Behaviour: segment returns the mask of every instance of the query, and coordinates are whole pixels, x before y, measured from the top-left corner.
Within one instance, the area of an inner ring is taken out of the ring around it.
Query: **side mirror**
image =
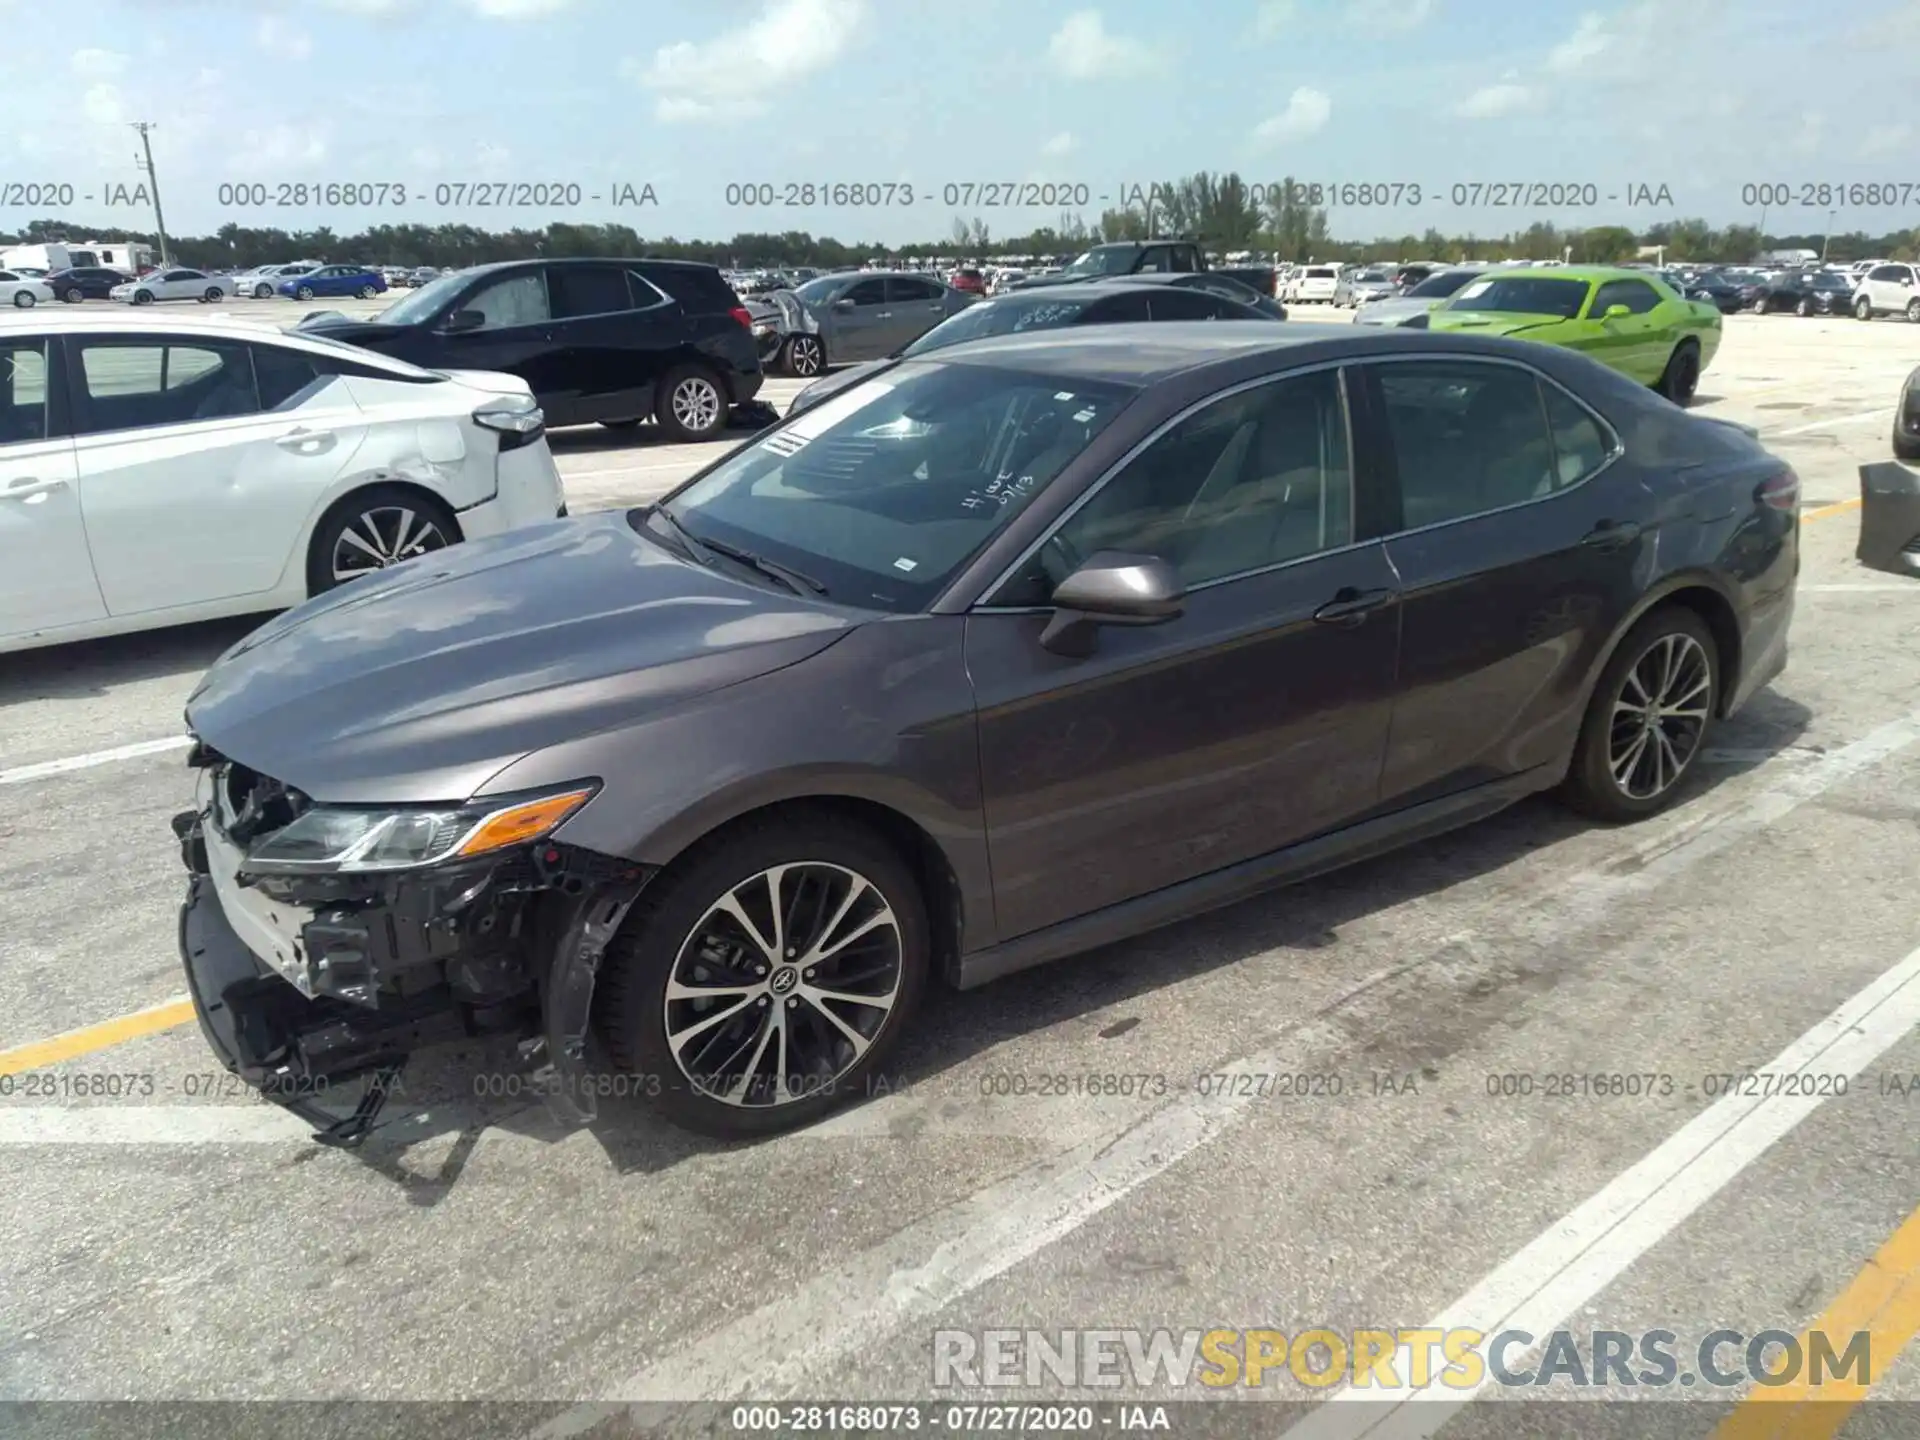
[[[1612,320],[1627,317],[1632,313],[1629,307],[1623,304],[1615,304],[1608,307],[1603,316],[1604,320]]]
[[[469,309],[453,311],[442,327],[445,332],[451,334],[466,333],[482,328],[487,321],[483,311]]]
[[[1154,625],[1173,619],[1184,610],[1184,588],[1175,569],[1160,557],[1102,550],[1092,556],[1055,588],[1052,600],[1056,612],[1039,639],[1043,647],[1058,654],[1081,658],[1092,653],[1095,634],[1100,625]]]
[[[842,297],[834,301],[831,308],[835,311],[842,312],[851,312],[856,308],[855,303],[850,298]]]

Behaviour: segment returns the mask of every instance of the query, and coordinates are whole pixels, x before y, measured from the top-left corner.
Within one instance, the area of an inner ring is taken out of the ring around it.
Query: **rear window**
[[[1304,273],[1307,278],[1315,278],[1328,279],[1337,277],[1337,271],[1331,267],[1309,267]]]
[[[649,265],[643,263],[632,266],[634,270],[692,313],[728,312],[739,304],[738,296],[718,269],[713,267]]]

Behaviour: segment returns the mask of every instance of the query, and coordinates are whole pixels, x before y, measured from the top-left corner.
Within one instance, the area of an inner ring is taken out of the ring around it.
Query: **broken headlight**
[[[490,799],[458,806],[378,808],[313,806],[284,826],[250,845],[242,868],[251,873],[360,873],[402,870],[477,857],[531,842],[548,834],[590,799],[598,785],[585,784],[514,800]]]

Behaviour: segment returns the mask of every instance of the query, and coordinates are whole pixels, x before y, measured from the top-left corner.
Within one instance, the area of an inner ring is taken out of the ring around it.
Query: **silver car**
[[[1354,307],[1372,300],[1385,298],[1393,293],[1392,273],[1383,267],[1369,267],[1361,270],[1343,272],[1336,285],[1333,302],[1336,306]]]
[[[1437,271],[1403,293],[1365,302],[1356,309],[1354,323],[1363,325],[1404,326],[1416,321],[1424,325],[1426,315],[1473,279],[1484,273],[1484,268],[1462,267]]]
[[[903,271],[861,271],[819,277],[792,292],[803,312],[791,326],[783,348],[785,367],[799,375],[818,374],[828,363],[846,363],[878,359],[892,354],[979,298],[955,290],[931,276]]]
[[[162,300],[194,300],[204,303],[215,303],[232,296],[237,292],[234,277],[215,275],[196,269],[173,267],[158,270],[148,275],[112,288],[109,298],[140,306]]]

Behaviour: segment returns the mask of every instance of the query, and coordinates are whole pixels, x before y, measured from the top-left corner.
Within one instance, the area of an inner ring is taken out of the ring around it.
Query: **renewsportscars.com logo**
[[[1271,1329],[1152,1330],[1103,1329],[934,1331],[931,1376],[936,1389],[956,1388],[1256,1388],[1294,1384],[1318,1391],[1349,1383],[1353,1388],[1475,1390],[1487,1383],[1505,1387],[1731,1388],[1750,1382],[1764,1386],[1842,1382],[1866,1386],[1873,1380],[1870,1331],[1853,1331],[1839,1349],[1823,1331],[1803,1337],[1782,1330],[1709,1332],[1689,1346],[1674,1331],[1557,1330],[1543,1337],[1515,1329],[1489,1334],[1473,1329],[1307,1329],[1291,1334]]]

